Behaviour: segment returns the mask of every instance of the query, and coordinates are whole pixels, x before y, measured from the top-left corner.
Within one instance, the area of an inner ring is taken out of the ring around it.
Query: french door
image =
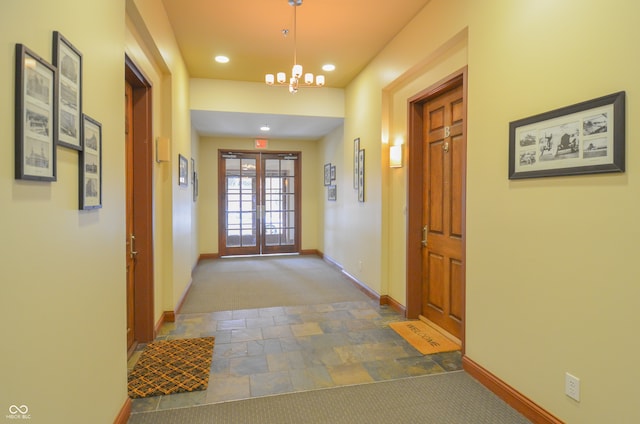
[[[219,151],[219,251],[222,256],[288,253],[298,253],[300,248],[300,153],[287,153],[241,152]]]

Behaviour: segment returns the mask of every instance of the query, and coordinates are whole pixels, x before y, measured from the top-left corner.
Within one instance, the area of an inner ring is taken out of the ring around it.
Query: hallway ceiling
[[[264,82],[264,74],[283,71],[289,74],[293,63],[293,7],[285,0],[162,0],[190,75],[195,78]],[[430,0],[304,0],[297,10],[297,57],[305,72],[324,73],[327,87],[344,88]],[[316,137],[318,132],[326,131],[321,136],[336,128],[333,120],[312,124],[301,118],[289,132],[297,133],[307,128],[314,128],[315,133],[306,138]],[[234,131],[227,128],[225,135],[247,136],[246,128],[254,128],[251,120]],[[216,129],[197,123],[208,121],[198,118],[194,124],[201,134],[216,135]],[[231,59],[226,65],[214,62],[215,55],[225,55]],[[325,62],[336,65],[335,71],[325,73],[320,69]],[[263,117],[251,115],[243,116],[264,124]],[[269,138],[281,138],[275,128],[269,134]],[[282,29],[290,29],[289,37],[283,37]],[[315,128],[327,124],[324,130]]]

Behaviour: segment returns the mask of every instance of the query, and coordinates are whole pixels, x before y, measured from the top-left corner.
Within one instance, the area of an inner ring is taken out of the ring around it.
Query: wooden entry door
[[[138,343],[146,343],[154,340],[154,303],[153,286],[154,282],[153,241],[153,198],[152,194],[153,168],[153,147],[151,126],[152,120],[152,97],[151,84],[126,55],[125,62],[125,142],[126,187],[126,233],[122,235],[126,244],[126,300],[127,348],[130,356]]]
[[[221,150],[219,158],[219,251],[222,256],[237,255],[252,255],[286,253],[295,253],[299,251],[300,241],[300,153],[227,152]]]
[[[136,262],[135,245],[133,205],[133,106],[133,88],[129,82],[125,82],[125,113],[126,111],[125,124],[126,168],[126,233],[125,237],[126,249],[126,308],[127,316],[126,320],[127,328],[127,350],[130,351],[135,348],[136,341],[135,320],[135,266]]]
[[[423,265],[422,282],[422,315],[449,332],[459,338],[461,334],[462,314],[462,295],[464,270],[463,255],[462,203],[463,187],[463,159],[466,155],[463,128],[464,119],[462,92],[462,86],[458,86],[428,101],[423,111],[425,165],[424,170],[423,214],[422,221],[423,225],[422,256]]]
[[[408,254],[408,285],[407,316],[414,318],[421,316],[432,322],[464,342],[465,243],[466,149],[466,110],[465,92],[466,68],[462,73],[434,86],[410,100],[410,124],[409,147],[412,152],[409,163]]]

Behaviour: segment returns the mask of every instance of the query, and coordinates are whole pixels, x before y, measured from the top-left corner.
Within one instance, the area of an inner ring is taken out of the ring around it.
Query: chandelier
[[[297,63],[297,59],[296,52],[297,48],[296,33],[296,8],[302,4],[302,0],[288,0],[289,4],[294,7],[294,23],[293,27],[294,47],[294,56],[293,65],[291,73],[291,77],[287,80],[285,72],[278,72],[274,78],[274,74],[265,74],[265,80],[266,84],[272,86],[288,86],[290,93],[294,94],[302,87],[322,87],[325,83],[324,75],[319,75],[315,76],[311,73],[304,73],[304,79],[303,76],[303,69],[301,65]],[[286,37],[290,33],[288,29],[281,30]]]

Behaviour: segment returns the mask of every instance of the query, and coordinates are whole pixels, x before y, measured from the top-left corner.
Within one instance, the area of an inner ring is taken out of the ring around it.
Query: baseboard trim
[[[167,322],[175,322],[175,319],[176,315],[174,311],[164,311],[154,327],[154,340],[155,338],[159,332],[163,324]]]
[[[182,294],[174,310],[175,311],[174,316],[174,320],[173,320],[169,322],[174,322],[175,320],[175,315],[179,314],[184,303],[187,295],[190,289],[193,282],[193,279],[191,278],[188,284]]]
[[[132,408],[132,403],[131,398],[127,397],[124,404],[121,409],[119,413],[116,417],[114,421],[114,424],[127,424],[128,421],[130,417]]]
[[[308,249],[306,250],[300,250],[299,254],[302,255],[313,255],[318,256],[322,258],[322,254],[316,249]]]
[[[380,295],[358,280],[358,279],[351,275],[343,269],[341,269],[342,274],[345,275],[354,286],[370,298],[375,301],[381,304],[381,299]]]
[[[202,260],[211,259],[218,259],[222,256],[218,253],[208,253],[206,254],[200,254],[198,260],[198,262]]]
[[[386,305],[403,316],[404,317],[406,317],[406,307],[388,295],[383,295],[381,296],[380,297],[380,305]]]
[[[464,370],[504,401],[534,423],[539,424],[563,424],[565,423],[551,414],[493,374],[466,356],[463,356],[462,361]]]

